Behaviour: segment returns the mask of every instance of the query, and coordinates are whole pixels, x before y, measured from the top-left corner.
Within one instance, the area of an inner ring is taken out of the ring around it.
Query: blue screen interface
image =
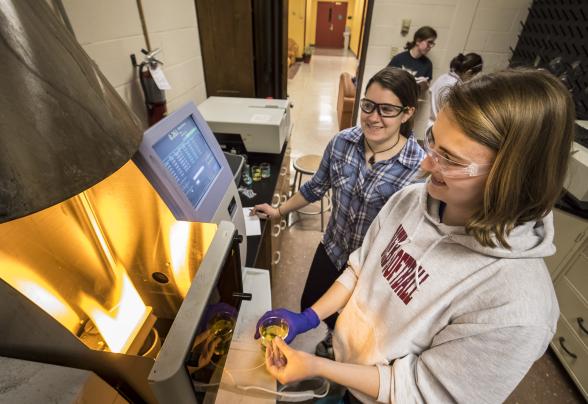
[[[206,193],[221,170],[221,166],[215,157],[213,153],[193,119],[189,117],[171,131],[152,147],[167,169],[175,179],[194,209]]]

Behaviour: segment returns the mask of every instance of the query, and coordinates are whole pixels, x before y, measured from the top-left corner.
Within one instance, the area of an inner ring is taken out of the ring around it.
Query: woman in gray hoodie
[[[331,288],[304,315],[280,309],[274,311],[286,319],[294,336],[316,326],[322,318],[340,310],[333,338],[336,362],[293,349],[277,337],[266,351],[266,367],[280,382],[285,383],[313,376],[320,376],[349,387],[349,401],[404,403],[439,402],[491,403],[503,401],[546,349],[555,332],[559,310],[552,283],[543,258],[554,253],[552,208],[561,191],[573,139],[574,109],[570,95],[562,84],[548,72],[529,70],[509,70],[479,77],[452,89],[425,140],[427,155],[420,168],[429,174],[426,183],[412,185],[394,195],[383,208],[370,227],[360,248],[350,255],[346,269]]]

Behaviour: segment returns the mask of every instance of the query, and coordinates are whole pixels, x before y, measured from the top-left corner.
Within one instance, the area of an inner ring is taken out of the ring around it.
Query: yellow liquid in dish
[[[257,182],[261,180],[262,178],[262,173],[261,168],[257,167],[256,167],[252,169],[252,178],[254,182]]]
[[[226,319],[220,319],[215,321],[210,328],[211,335],[220,339],[219,343],[216,347],[214,351],[215,355],[224,355],[228,352],[229,345],[233,332],[235,324],[234,321]]]
[[[285,338],[288,334],[288,330],[287,325],[283,326],[276,324],[278,325],[270,325],[261,329],[262,345],[265,350],[266,344],[271,342],[275,337]]]

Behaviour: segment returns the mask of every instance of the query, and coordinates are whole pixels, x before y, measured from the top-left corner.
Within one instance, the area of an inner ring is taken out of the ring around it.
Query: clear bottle
[[[262,178],[269,178],[271,175],[271,168],[270,164],[266,162],[262,162],[261,164],[260,162],[261,174]]]
[[[251,169],[248,163],[244,164],[242,172],[242,180],[245,185],[250,186],[253,182],[251,175]]]

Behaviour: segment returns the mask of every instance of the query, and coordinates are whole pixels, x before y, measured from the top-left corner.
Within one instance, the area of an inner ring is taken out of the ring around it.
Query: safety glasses
[[[379,104],[372,101],[366,98],[361,98],[359,105],[362,111],[370,115],[376,109],[381,117],[389,118],[396,117],[409,108],[404,106],[399,106],[391,104]]]
[[[444,177],[451,178],[464,178],[480,176],[489,172],[493,163],[481,164],[472,162],[468,163],[462,163],[454,161],[442,155],[434,149],[435,143],[431,127],[426,132],[424,142],[424,148],[426,153],[432,160]]]

